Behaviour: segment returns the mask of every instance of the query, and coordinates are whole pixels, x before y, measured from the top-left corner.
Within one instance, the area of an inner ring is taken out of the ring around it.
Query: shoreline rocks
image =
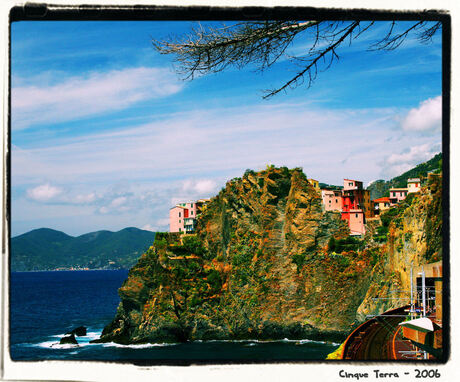
[[[60,345],[65,344],[71,344],[78,345],[78,341],[76,339],[74,334],[70,334],[72,335],[62,337],[59,343]]]

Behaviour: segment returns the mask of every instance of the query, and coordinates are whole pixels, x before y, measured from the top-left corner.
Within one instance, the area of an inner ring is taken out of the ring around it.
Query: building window
[[[181,232],[181,228],[179,228],[179,232]]]
[[[179,223],[181,223],[181,220],[179,218]]]
[[[193,208],[193,203],[191,203],[191,208]]]
[[[179,212],[179,217],[181,217],[181,212]]]
[[[356,212],[355,217],[358,218],[358,214]]]
[[[396,192],[393,192],[393,197],[396,197]]]
[[[191,215],[193,215],[193,211],[191,211]]]

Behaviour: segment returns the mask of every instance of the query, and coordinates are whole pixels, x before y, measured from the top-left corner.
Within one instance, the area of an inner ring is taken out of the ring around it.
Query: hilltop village
[[[370,191],[364,189],[361,181],[350,179],[343,179],[343,187],[333,186],[320,187],[319,181],[314,179],[309,178],[307,182],[321,195],[323,207],[325,211],[335,211],[341,213],[341,219],[347,221],[351,236],[363,236],[366,232],[365,225],[367,220],[374,218],[384,211],[397,205],[405,199],[408,194],[418,192],[421,187],[421,178],[412,178],[408,179],[406,188],[390,188],[389,192],[389,196],[370,200]],[[210,199],[198,199],[200,200],[180,203],[170,209],[169,222],[169,231],[189,234],[195,231],[197,217]]]
[[[427,352],[422,356],[440,358],[442,353],[442,174],[418,171],[423,177],[410,176],[383,191],[371,199],[372,184],[365,191],[362,182],[346,178],[342,187],[332,187],[307,178],[302,168],[269,167],[257,172],[247,169],[243,175],[228,181],[219,193],[212,198],[181,203],[170,209],[170,232],[156,232],[154,243],[131,270],[128,278],[119,290],[121,302],[114,319],[105,327],[99,342],[137,343],[150,342],[177,342],[203,340],[280,339],[314,339],[340,342],[347,339],[334,356],[343,359],[402,359],[409,356],[420,357],[421,349]]]

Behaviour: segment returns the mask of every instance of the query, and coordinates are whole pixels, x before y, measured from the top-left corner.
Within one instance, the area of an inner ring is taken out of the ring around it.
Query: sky
[[[302,54],[309,46],[308,36],[297,39],[275,66],[260,73],[252,65],[239,70],[235,68],[185,81],[177,72],[173,57],[160,54],[153,49],[151,41],[188,33],[197,23],[160,21],[120,22],[20,21],[11,26],[11,235],[16,236],[37,228],[48,227],[74,235],[100,230],[116,231],[129,226],[155,231],[168,231],[169,209],[176,203],[216,195],[229,179],[243,174],[246,169],[261,170],[268,165],[302,167],[307,176],[325,183],[341,185],[344,178],[358,179],[367,184],[376,179],[390,179],[441,152],[442,53],[440,32],[426,45],[411,36],[395,51],[369,51],[369,46],[388,31],[389,23],[380,22],[338,51],[341,59],[319,74],[312,87],[301,86],[265,100],[263,91],[280,85],[299,69],[289,62],[289,56]]]

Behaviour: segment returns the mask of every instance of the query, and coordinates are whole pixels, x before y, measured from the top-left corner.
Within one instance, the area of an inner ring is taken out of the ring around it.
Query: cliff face
[[[395,210],[390,223],[387,243],[378,248],[380,261],[373,270],[371,287],[357,312],[357,318],[360,320],[364,319],[366,314],[376,314],[401,305],[401,300],[385,298],[395,297],[408,298],[407,292],[400,292],[410,290],[410,268],[442,260],[442,177],[434,176],[429,178],[427,187],[422,188],[419,193],[410,195],[402,205]],[[376,300],[375,297],[384,299]]]
[[[433,200],[433,195],[427,191],[418,202],[411,205],[412,210],[403,212],[402,227],[391,227],[387,244],[373,243],[370,236],[358,245],[345,241],[349,233],[346,223],[340,220],[340,213],[324,212],[320,196],[309,183],[300,169],[271,168],[257,173],[248,170],[242,179],[234,179],[207,205],[198,220],[197,235],[157,234],[154,245],[142,256],[119,291],[121,301],[115,318],[104,330],[100,341],[114,341],[122,343],[178,341],[206,339],[279,338],[337,338],[345,335],[358,316],[381,309],[373,305],[372,297],[381,290],[388,292],[390,287],[381,287],[395,281],[392,274],[403,273],[401,258],[423,257],[418,248],[426,242],[425,226],[427,219],[420,216]],[[401,251],[396,243],[402,235],[407,238],[407,250]],[[337,243],[342,243],[336,254],[331,248]],[[404,236],[409,229],[414,233]]]

